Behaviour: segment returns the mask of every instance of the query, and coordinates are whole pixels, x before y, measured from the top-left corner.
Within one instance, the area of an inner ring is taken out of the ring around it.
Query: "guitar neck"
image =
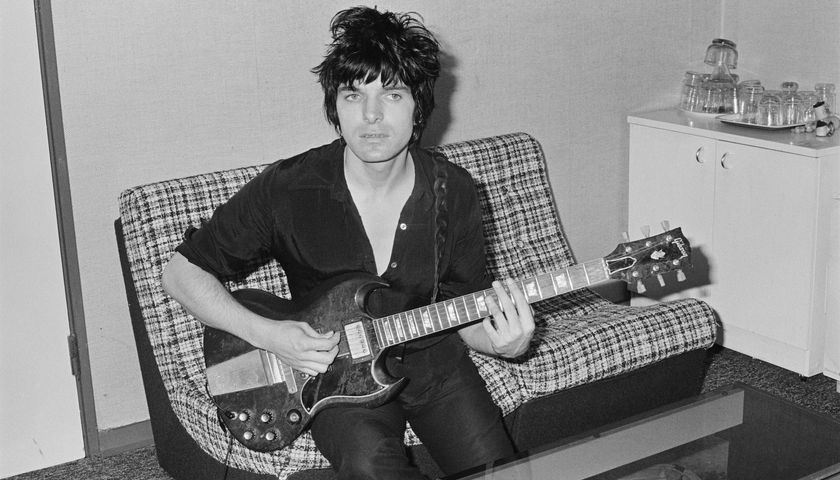
[[[374,331],[382,347],[388,347],[465,325],[486,317],[490,314],[486,304],[486,297],[497,298],[493,288],[481,291],[439,302],[423,307],[373,320]],[[555,271],[517,281],[529,304],[533,303],[605,281],[610,278],[605,260],[601,258]]]

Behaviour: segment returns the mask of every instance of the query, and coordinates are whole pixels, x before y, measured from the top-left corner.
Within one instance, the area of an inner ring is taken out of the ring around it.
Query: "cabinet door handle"
[[[704,163],[703,152],[704,154],[704,147],[702,146],[697,149],[695,154],[695,158],[698,163]]]
[[[722,155],[720,162],[721,166],[725,169],[731,169],[734,165],[733,166],[733,162],[729,157],[729,153],[727,152]]]

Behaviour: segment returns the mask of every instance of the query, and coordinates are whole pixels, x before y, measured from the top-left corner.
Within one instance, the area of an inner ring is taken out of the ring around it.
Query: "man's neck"
[[[414,164],[407,148],[399,155],[388,161],[372,163],[363,161],[354,156],[349,148],[345,148],[344,159],[344,165],[345,177],[349,188],[358,192],[365,192],[378,197],[386,197],[395,190],[399,189],[405,185],[407,181],[411,180],[413,185]]]

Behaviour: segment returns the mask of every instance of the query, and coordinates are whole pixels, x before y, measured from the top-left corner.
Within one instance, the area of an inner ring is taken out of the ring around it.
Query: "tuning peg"
[[[663,220],[661,223],[662,229],[663,227],[663,232],[666,232],[670,230],[670,224],[668,220]]]
[[[646,289],[646,288],[640,279],[636,284],[636,292],[640,294],[641,294],[645,293]]]
[[[648,225],[644,225],[641,227],[641,231],[642,233],[644,238],[646,238],[650,236],[650,226]]]
[[[657,274],[656,277],[661,287],[664,287],[666,283],[662,275],[661,274]]]
[[[682,269],[678,269],[676,274],[676,278],[678,282],[683,282],[686,280],[686,276]]]

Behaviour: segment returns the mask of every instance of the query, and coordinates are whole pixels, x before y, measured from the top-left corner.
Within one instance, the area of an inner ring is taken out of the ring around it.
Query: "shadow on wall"
[[[435,92],[435,107],[430,121],[421,139],[420,144],[426,146],[434,146],[442,144],[444,135],[452,122],[451,109],[451,105],[452,99],[457,88],[457,81],[454,73],[457,63],[454,57],[442,51],[441,50],[439,57],[441,64],[441,73],[436,83]]]

